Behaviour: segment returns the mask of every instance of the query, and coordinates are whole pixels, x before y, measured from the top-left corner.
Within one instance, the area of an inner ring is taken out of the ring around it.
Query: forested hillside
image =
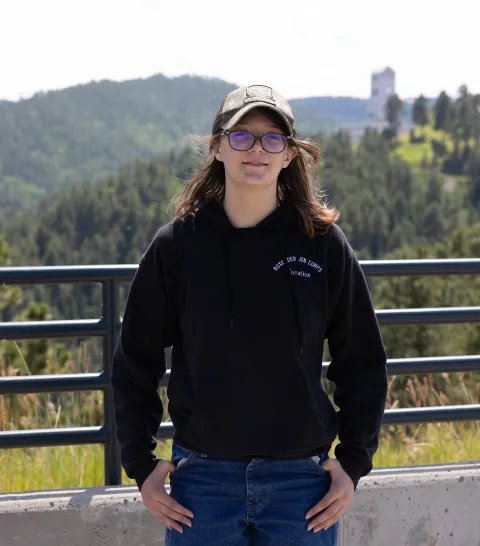
[[[110,264],[137,263],[146,245],[158,228],[169,220],[166,208],[179,183],[173,174],[177,170],[175,162],[170,164],[154,159],[137,161],[114,175],[108,176],[98,182],[87,182],[68,190],[62,190],[40,204],[37,214],[22,213],[7,221],[1,229],[9,243],[11,262],[15,264],[69,265],[106,263]],[[26,299],[34,299],[52,305],[55,316],[67,318],[84,317],[99,313],[99,287],[91,285],[62,285],[51,287],[37,286],[33,289],[24,288]]]
[[[137,263],[142,252],[157,229],[170,218],[166,210],[168,201],[180,187],[181,181],[195,165],[194,155],[186,151],[178,156],[171,154],[168,161],[163,156],[149,160],[139,160],[115,174],[96,181],[87,182],[70,189],[61,191],[41,202],[36,212],[28,211],[0,222],[0,229],[10,246],[11,261],[15,265],[52,265]],[[397,148],[376,131],[367,131],[358,146],[352,146],[348,133],[339,130],[327,137],[317,136],[326,161],[318,172],[318,182],[332,203],[340,209],[341,215],[339,221],[360,258],[379,258],[407,244],[430,245],[440,242],[456,228],[472,225],[480,220],[479,210],[473,199],[474,180],[461,179],[453,191],[445,191],[445,176],[434,166],[418,167],[412,166],[399,156]],[[31,297],[54,306],[56,316],[67,318],[83,318],[98,314],[99,294],[94,287],[80,286],[43,287],[37,286],[34,292],[24,291]]]
[[[186,146],[185,136],[189,134],[207,134],[223,97],[237,86],[222,80],[185,76],[170,79],[161,74],[148,78],[122,82],[102,81],[46,93],[39,93],[30,99],[17,102],[0,101],[0,215],[26,208],[54,190],[112,173],[137,159],[167,153],[173,147]],[[311,99],[293,101],[299,132],[304,134],[332,129],[342,110],[350,118],[349,105],[355,102],[359,114],[361,110],[361,99],[335,98],[318,99],[311,104]],[[330,116],[326,114],[328,104],[335,105]],[[319,101],[324,107],[318,110]]]
[[[120,82],[103,81],[38,95],[33,98],[16,103],[0,102],[0,212],[23,209],[51,191],[113,172],[135,160],[168,151],[173,145],[180,144],[187,134],[207,132],[221,100],[234,86],[223,81],[188,76],[172,79],[159,75],[148,79]]]

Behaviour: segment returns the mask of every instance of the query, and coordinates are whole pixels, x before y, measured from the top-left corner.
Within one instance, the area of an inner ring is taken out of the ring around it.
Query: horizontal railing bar
[[[162,422],[160,427],[157,433],[157,438],[160,439],[172,439],[175,431],[174,426],[170,423],[172,422]]]
[[[60,374],[46,375],[12,376],[0,377],[0,395],[24,394],[35,393],[58,392],[99,390],[107,388],[109,384],[109,379],[104,372],[94,373]]]
[[[107,330],[107,323],[105,319],[101,318],[99,319],[61,320],[53,321],[32,321],[10,322],[0,322],[0,339],[37,339],[67,337],[87,337],[102,336],[106,334]]]
[[[138,264],[132,264],[112,265],[84,265],[50,266],[0,267],[0,284],[24,285],[33,284],[94,283],[98,283],[109,280],[114,280],[120,282],[127,282],[133,279],[133,277],[138,267]]]
[[[0,267],[0,284],[26,284],[93,283],[102,282],[108,280],[115,280],[119,282],[131,282],[139,264],[104,264],[100,265],[39,266],[11,267]],[[480,273],[480,258],[460,258],[458,259],[423,259],[401,260],[360,260],[360,264],[366,275],[371,276],[411,276],[473,274]]]
[[[91,444],[105,444],[108,440],[110,433],[106,425],[100,426],[76,427],[49,429],[2,431],[0,433],[0,449],[21,448],[44,447],[74,445]],[[158,439],[168,439],[173,438],[174,428],[172,424],[168,422],[161,423],[157,436]]]
[[[68,445],[95,444],[104,444],[109,440],[110,432],[105,425],[100,426],[76,427],[49,429],[23,430],[17,431],[4,431],[0,432],[0,449],[15,448],[46,447]]]
[[[418,308],[398,309],[376,310],[375,313],[379,322],[384,325],[395,325],[402,324],[406,325],[421,324],[442,324],[472,322],[480,322],[480,307],[445,307],[443,308]],[[119,317],[118,330],[123,322],[123,317]],[[413,322],[402,322],[405,320],[410,320]]]
[[[420,374],[441,373],[445,372],[449,373],[475,371],[480,371],[480,355],[462,355],[464,356],[444,357],[437,356],[433,357],[412,358],[392,359],[387,359],[387,374],[390,376],[406,374]],[[322,376],[325,377],[331,362],[327,361],[322,363]]]
[[[403,325],[426,324],[436,324],[465,323],[480,322],[480,307],[449,307],[447,308],[423,308],[417,309],[413,308],[405,309],[389,309],[376,311],[376,316],[380,325]]]
[[[98,390],[107,388],[110,381],[104,372],[94,373],[62,374],[25,376],[14,376],[0,377],[0,394],[21,394],[47,392],[60,392]],[[480,355],[465,355],[467,356],[393,359],[387,360],[387,372],[389,376],[408,374],[454,373],[459,372],[480,371]],[[170,379],[170,370],[167,370],[160,382],[160,387],[166,387]],[[322,362],[322,376],[326,377],[330,362]]]
[[[389,359],[387,362],[387,369],[388,375],[416,374],[449,373],[476,371],[480,371],[480,355],[468,355],[466,356],[442,357],[406,358],[400,359]]]
[[[385,410],[385,414],[383,420],[383,425],[400,424],[430,423],[437,422],[450,422],[476,420],[480,420],[480,404],[473,404],[471,405],[441,406],[400,409],[391,409]]]
[[[0,432],[0,449],[55,446],[106,443],[110,434],[106,426],[97,427],[91,426],[89,427],[76,427],[56,429],[36,429],[38,430]],[[441,406],[399,409],[387,409],[384,413],[382,425],[396,425],[441,422],[450,422],[480,420],[480,403],[471,405]],[[157,439],[172,439],[174,432],[174,426],[169,422],[162,422],[157,434]]]
[[[480,258],[463,258],[461,259],[440,259],[396,260],[361,260],[360,263],[364,272],[368,276],[410,276],[443,275],[476,274],[480,273]]]
[[[66,337],[81,337],[104,336],[107,330],[107,324],[104,318],[95,319],[47,321],[0,322],[0,339],[32,339]],[[480,322],[480,307],[451,307],[449,308],[399,309],[376,310],[376,315],[380,325],[446,324],[473,322]],[[123,320],[120,316],[116,329],[120,328]]]

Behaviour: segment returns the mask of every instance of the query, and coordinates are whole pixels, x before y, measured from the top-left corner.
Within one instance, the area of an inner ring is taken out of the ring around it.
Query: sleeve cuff
[[[151,473],[156,467],[156,466],[161,459],[154,459],[142,463],[137,465],[132,473],[132,477],[135,481],[140,491],[143,484]]]
[[[354,491],[358,490],[357,489],[358,483],[361,477],[365,475],[365,469],[363,465],[359,464],[358,460],[342,455],[341,457],[336,457],[339,462],[344,470],[349,476],[352,480],[354,485]]]

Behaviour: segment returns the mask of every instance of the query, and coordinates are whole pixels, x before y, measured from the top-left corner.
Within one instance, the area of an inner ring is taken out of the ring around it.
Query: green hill
[[[330,121],[334,125],[338,126],[343,124],[360,123],[367,121],[366,111],[367,99],[348,97],[329,97],[310,97],[291,101],[295,109],[301,107],[320,117]]]
[[[25,209],[53,191],[112,173],[136,160],[167,152],[174,147],[186,145],[185,136],[189,134],[207,134],[223,96],[237,86],[221,80],[189,76],[173,78],[158,75],[148,78],[121,82],[103,81],[73,87],[59,91],[40,93],[29,99],[18,102],[0,101],[0,216],[10,212]],[[292,100],[296,115],[298,132],[303,135],[331,129],[344,119],[362,115],[361,100],[344,98],[318,98]]]
[[[202,133],[208,130],[221,98],[235,86],[219,80],[189,77],[171,79],[159,75],[148,79],[127,81],[120,83],[104,81],[36,95],[32,98],[16,103],[3,101],[0,106],[0,212],[23,209],[51,191],[113,172],[137,159],[150,157],[181,142],[187,133]]]

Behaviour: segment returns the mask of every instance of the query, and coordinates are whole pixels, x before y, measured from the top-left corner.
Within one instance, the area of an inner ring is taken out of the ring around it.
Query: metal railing
[[[31,339],[69,337],[103,337],[103,370],[98,373],[0,377],[0,395],[49,392],[103,390],[104,395],[104,426],[95,426],[13,431],[0,432],[0,448],[17,448],[87,444],[103,444],[105,451],[105,485],[121,485],[121,468],[119,447],[116,437],[111,383],[112,358],[121,322],[118,306],[118,283],[132,281],[138,265],[102,265],[98,266],[17,267],[0,268],[0,285],[20,285],[74,283],[100,283],[102,287],[102,317],[98,319],[0,323],[0,339]],[[366,276],[404,276],[480,274],[480,259],[377,260],[360,262]],[[480,322],[480,307],[377,310],[376,314],[380,325],[441,324],[450,323]],[[434,422],[480,420],[480,404],[463,405],[385,410],[383,425]],[[388,375],[469,371],[480,371],[480,355],[466,356],[422,358],[390,359],[387,363]],[[173,438],[174,427],[170,424],[162,423],[158,432],[158,439]],[[161,387],[168,384],[170,372],[168,370],[161,382]],[[322,376],[326,375],[329,363],[322,364]]]

